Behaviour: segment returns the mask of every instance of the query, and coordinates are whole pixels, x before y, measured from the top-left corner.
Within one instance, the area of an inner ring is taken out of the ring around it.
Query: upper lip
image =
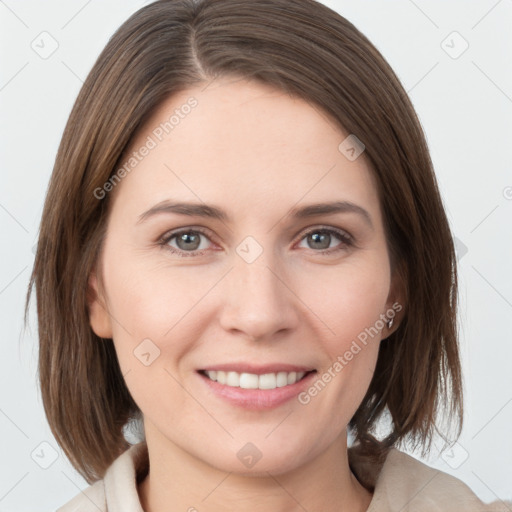
[[[258,365],[250,363],[224,363],[226,364],[211,365],[200,370],[206,371],[224,371],[226,372],[231,371],[239,373],[247,373],[260,375],[272,373],[285,372],[307,372],[312,371],[315,369],[307,366],[295,365],[284,363],[275,363],[263,365]]]

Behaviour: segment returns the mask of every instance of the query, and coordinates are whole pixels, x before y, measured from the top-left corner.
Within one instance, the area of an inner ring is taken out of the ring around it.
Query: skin
[[[236,361],[264,363],[282,362],[313,367],[322,375],[365,328],[373,325],[400,298],[391,269],[376,185],[364,153],[351,162],[337,148],[347,135],[319,109],[266,85],[244,80],[217,79],[210,84],[191,88],[168,99],[138,133],[129,150],[140,148],[156,128],[193,95],[199,103],[115,188],[103,253],[89,282],[96,295],[90,306],[91,326],[98,336],[113,339],[126,384],[143,414],[151,471],[137,489],[145,512],[174,510],[223,511],[367,511],[372,496],[358,481],[348,466],[346,427],[364,397],[374,373],[380,341],[397,328],[397,317],[391,330],[385,327],[305,406],[295,398],[273,409],[250,411],[234,406],[210,392],[197,371],[205,366]],[[164,212],[137,223],[142,213],[165,199],[210,203],[227,211],[230,222]],[[373,227],[358,213],[346,212],[295,220],[287,215],[291,208],[336,200],[353,202],[368,211]],[[168,247],[185,252],[194,244],[178,244],[177,237],[159,246],[157,241],[171,230],[198,227],[207,230],[193,256],[181,257]],[[322,226],[350,233],[356,245],[348,246],[333,233],[324,246],[306,236]],[[148,367],[133,355],[137,346],[148,337],[161,353]],[[248,235],[255,239],[264,252],[250,264],[235,251]],[[236,454],[248,441],[257,446],[263,457],[251,468],[243,466]],[[325,247],[341,249],[324,255]],[[100,286],[96,272],[101,272],[104,287]]]

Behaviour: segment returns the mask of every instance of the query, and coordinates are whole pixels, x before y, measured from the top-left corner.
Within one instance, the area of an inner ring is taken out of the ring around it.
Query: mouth
[[[311,374],[317,372],[316,370],[300,371],[283,371],[264,373],[252,373],[231,371],[213,370],[199,370],[198,373],[210,380],[225,386],[235,388],[248,389],[271,390],[293,385],[305,379]]]

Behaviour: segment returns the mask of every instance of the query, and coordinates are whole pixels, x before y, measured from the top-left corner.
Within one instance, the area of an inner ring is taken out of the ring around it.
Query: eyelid
[[[199,233],[203,235],[211,241],[215,243],[214,237],[209,229],[199,226],[195,226],[185,226],[181,228],[177,228],[166,232],[158,238],[157,243],[165,247],[169,242],[173,238],[183,233],[194,232]],[[192,255],[197,254],[201,254],[204,250],[202,251],[197,251],[189,253]],[[178,251],[177,249],[171,248],[174,251]]]
[[[190,225],[168,231],[159,237],[157,242],[163,248],[167,248],[171,253],[176,253],[180,256],[190,257],[203,255],[208,249],[190,251],[190,252],[180,250],[168,245],[171,239],[183,233],[194,232],[202,234],[213,243],[215,243],[215,235],[212,235],[210,230],[201,226]],[[313,232],[328,232],[338,236],[340,240],[340,246],[344,246],[345,249],[352,248],[357,248],[355,238],[347,230],[328,225],[316,224],[302,229],[294,238],[294,245],[300,242],[309,234]],[[316,251],[311,249],[315,253],[329,255],[342,248],[335,247]]]
[[[349,239],[351,243],[355,243],[355,239],[347,230],[329,225],[316,224],[305,228],[297,234],[297,241],[303,240],[304,236],[312,232],[319,231],[319,232],[324,231],[334,232],[335,233],[342,237]]]

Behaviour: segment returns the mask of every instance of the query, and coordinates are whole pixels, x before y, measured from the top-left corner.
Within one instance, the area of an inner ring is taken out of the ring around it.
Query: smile
[[[294,384],[302,379],[308,372],[282,372],[262,374],[261,375],[249,373],[240,373],[232,371],[218,371],[213,370],[200,372],[211,380],[230,387],[246,389],[253,389],[270,390]]]
[[[206,386],[208,396],[214,396],[222,401],[238,408],[256,411],[270,410],[280,406],[292,400],[316,378],[317,370],[312,370],[306,366],[300,366],[277,362],[263,366],[245,363],[238,363],[224,364],[196,371]]]

